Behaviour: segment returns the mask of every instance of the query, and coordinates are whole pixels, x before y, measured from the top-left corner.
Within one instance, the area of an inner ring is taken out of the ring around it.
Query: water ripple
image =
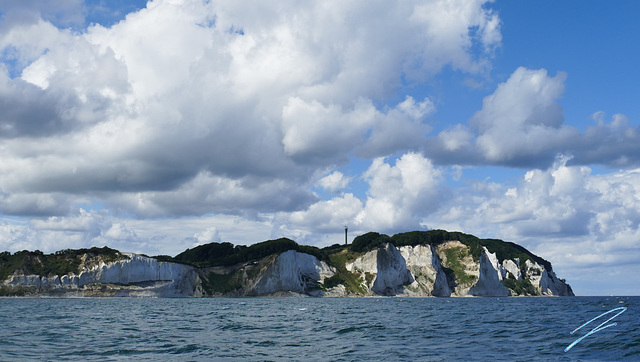
[[[3,327],[0,342],[2,360],[174,360],[332,360],[343,361],[366,360],[459,360],[640,360],[640,327],[637,315],[640,308],[640,298],[579,297],[575,298],[361,298],[328,299],[300,298],[211,299],[0,299],[0,323]],[[565,354],[563,349],[577,338],[568,332],[598,314],[623,305],[630,310],[617,318],[618,326],[590,335]]]

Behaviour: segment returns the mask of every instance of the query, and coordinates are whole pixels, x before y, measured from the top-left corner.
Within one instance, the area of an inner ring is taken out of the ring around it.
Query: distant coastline
[[[212,243],[188,249],[174,257],[166,256],[151,257],[118,251],[107,247],[61,251],[51,254],[25,251],[0,254],[0,296],[93,297],[131,296],[136,297],[244,297],[269,296],[356,297],[391,296],[410,297],[525,296],[574,296],[573,291],[566,281],[556,276],[550,263],[514,243],[493,239],[480,239],[472,235],[442,230],[404,232],[391,236],[372,232],[356,237],[350,245],[335,244],[322,249],[298,244],[292,240],[284,238],[244,246],[227,243]]]

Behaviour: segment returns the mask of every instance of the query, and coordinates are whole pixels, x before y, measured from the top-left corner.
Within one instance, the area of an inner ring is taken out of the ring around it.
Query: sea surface
[[[365,361],[532,360],[640,360],[640,297],[514,297],[510,298],[323,298],[189,299],[84,298],[66,299],[44,298],[0,298],[0,361],[45,360],[57,361],[76,360],[154,360],[188,361],[227,360]],[[618,324],[589,335],[566,352],[571,343],[621,311],[609,324]],[[574,334],[569,333],[589,320],[614,309]]]

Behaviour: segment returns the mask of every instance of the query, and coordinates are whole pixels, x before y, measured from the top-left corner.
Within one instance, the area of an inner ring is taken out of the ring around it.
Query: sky
[[[60,0],[0,0],[0,250],[40,250],[47,253],[62,249],[103,246],[150,255],[174,255],[200,244],[223,241],[246,245],[282,237],[320,247],[344,242],[344,226],[349,227],[349,240],[370,230],[387,234],[417,230],[442,229],[515,242],[551,262],[557,275],[567,281],[578,295],[640,295],[640,130],[639,125],[640,1],[507,1],[463,0],[384,1],[326,0],[320,1],[156,0],[152,1]]]

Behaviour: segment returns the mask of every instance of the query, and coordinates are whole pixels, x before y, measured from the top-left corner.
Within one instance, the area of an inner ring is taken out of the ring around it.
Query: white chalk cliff
[[[34,288],[43,295],[78,296],[129,296],[152,297],[178,297],[201,296],[200,281],[195,268],[185,265],[167,262],[161,262],[155,259],[135,254],[123,253],[127,258],[108,263],[100,262],[96,265],[84,268],[79,274],[69,274],[61,276],[47,276],[15,274],[8,277],[4,282],[5,287],[19,287]]]
[[[526,273],[523,277],[519,267],[519,260],[505,260],[500,264],[495,253],[490,253],[484,246],[479,260],[474,262],[465,244],[455,241],[449,241],[435,248],[430,245],[403,246],[398,249],[389,243],[365,253],[346,265],[347,270],[358,275],[362,287],[368,295],[421,296],[507,296],[517,294],[504,285],[503,280],[508,277],[520,281],[524,278],[528,279],[539,295],[567,296],[573,294],[567,284],[557,278],[553,271],[548,271],[542,266],[527,259],[525,265]],[[447,260],[447,249],[468,254],[457,258],[455,263]],[[458,280],[455,273],[461,273],[466,276],[465,280]],[[451,268],[447,274],[446,265],[459,269],[454,272]]]
[[[396,296],[419,297],[539,295],[552,296],[564,296],[573,295],[571,288],[552,271],[532,260],[506,259],[501,261],[484,246],[477,261],[472,257],[469,247],[458,241],[452,240],[435,245],[429,244],[397,247],[387,242],[369,251],[358,253],[343,249],[336,252],[348,262],[342,265],[330,265],[325,261],[307,253],[291,250],[231,266],[199,268],[171,262],[163,262],[156,259],[134,254],[121,254],[120,260],[105,262],[99,258],[88,262],[85,254],[78,275],[71,273],[59,276],[42,276],[16,271],[5,279],[0,286],[6,290],[26,288],[30,295],[73,296],[145,296],[149,297],[252,296],[302,295],[315,296]]]
[[[405,285],[412,283],[414,279],[411,273],[407,268],[406,261],[402,254],[391,244],[387,243],[379,248],[366,253],[363,257],[357,259],[352,263],[346,265],[347,270],[359,273],[363,275],[365,282],[367,278],[367,274],[376,276],[370,284],[366,284],[366,288],[376,295],[383,295],[390,296],[402,293]]]
[[[564,282],[558,279],[553,271],[548,271],[542,266],[534,262],[528,260],[525,262],[526,276],[531,282],[534,287],[538,291],[540,295],[570,295],[570,287]]]
[[[480,270],[478,282],[469,290],[469,295],[480,296],[509,296],[511,291],[502,283],[504,271],[504,268],[499,263],[495,254],[491,253],[484,247],[479,262],[479,270]]]
[[[264,272],[260,274],[256,281],[246,294],[251,295],[268,295],[283,291],[320,296],[320,289],[319,285],[323,282],[325,278],[331,277],[335,272],[326,262],[322,261],[311,255],[299,252],[293,250],[289,250],[280,254],[275,258],[274,262],[269,264]]]
[[[411,275],[413,282],[405,287],[404,294],[416,296],[433,296],[446,297],[451,296],[452,292],[448,284],[446,275],[441,265],[440,260],[433,246],[429,245],[418,245],[414,246],[403,246],[398,249],[405,260],[407,268]]]

